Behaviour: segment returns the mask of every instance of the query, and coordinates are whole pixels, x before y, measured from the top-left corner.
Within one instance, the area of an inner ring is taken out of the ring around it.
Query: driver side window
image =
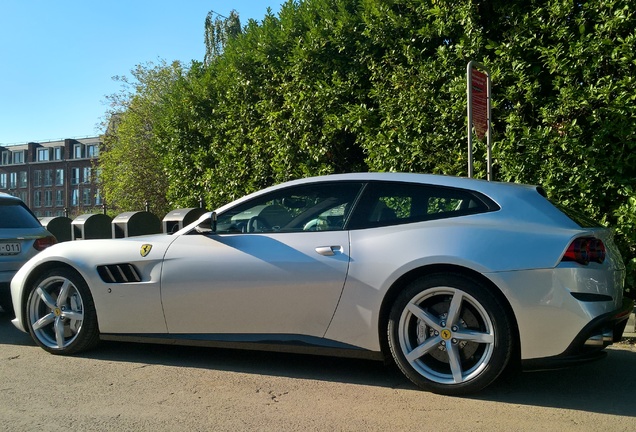
[[[362,184],[353,182],[349,183],[338,182],[295,186],[272,192],[239,205],[224,212],[217,217],[217,233],[252,233],[275,232],[302,232],[313,231],[342,230],[349,215],[351,205],[360,191]]]

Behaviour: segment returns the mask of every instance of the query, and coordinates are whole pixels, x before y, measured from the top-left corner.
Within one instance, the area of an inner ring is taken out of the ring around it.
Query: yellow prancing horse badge
[[[141,246],[140,253],[142,257],[146,257],[150,252],[152,248],[152,245],[148,244],[144,244]]]

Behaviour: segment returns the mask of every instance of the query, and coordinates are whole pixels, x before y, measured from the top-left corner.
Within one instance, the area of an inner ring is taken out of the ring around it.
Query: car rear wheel
[[[396,300],[390,313],[388,328],[388,340],[392,355],[399,368],[413,383],[426,390],[441,394],[458,395],[472,393],[484,388],[493,382],[505,368],[510,359],[513,345],[510,319],[498,298],[483,285],[472,279],[454,274],[437,274],[416,280],[406,287]]]
[[[32,286],[27,303],[27,322],[29,331],[36,343],[47,351],[56,354],[72,354],[89,349],[98,343],[99,337],[96,312],[91,294],[85,282],[81,276],[71,269],[54,269],[45,272]]]

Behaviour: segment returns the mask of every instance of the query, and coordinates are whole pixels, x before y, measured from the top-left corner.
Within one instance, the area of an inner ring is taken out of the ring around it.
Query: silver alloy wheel
[[[84,306],[82,297],[77,287],[68,279],[62,276],[52,276],[43,280],[31,294],[29,298],[27,307],[29,323],[34,335],[42,344],[51,349],[63,350],[75,341],[81,331],[84,320]]]
[[[450,287],[440,286],[420,292],[410,300],[400,316],[398,327],[398,336],[400,347],[407,361],[413,369],[426,379],[441,384],[460,384],[472,379],[480,374],[488,365],[493,353],[495,342],[494,325],[485,309],[474,297],[459,289]]]

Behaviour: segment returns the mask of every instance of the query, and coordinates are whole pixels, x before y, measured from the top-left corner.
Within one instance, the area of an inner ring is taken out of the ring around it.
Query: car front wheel
[[[96,312],[91,294],[83,278],[73,270],[64,268],[46,271],[32,286],[27,302],[27,315],[29,332],[37,344],[47,351],[54,354],[73,354],[91,348],[99,342],[99,336]]]
[[[505,368],[511,357],[513,339],[510,320],[500,301],[487,287],[472,279],[456,274],[437,274],[416,280],[406,287],[396,300],[390,313],[388,328],[388,340],[392,355],[399,368],[414,383],[425,390],[448,395],[461,395],[475,392],[484,388],[493,382]]]

